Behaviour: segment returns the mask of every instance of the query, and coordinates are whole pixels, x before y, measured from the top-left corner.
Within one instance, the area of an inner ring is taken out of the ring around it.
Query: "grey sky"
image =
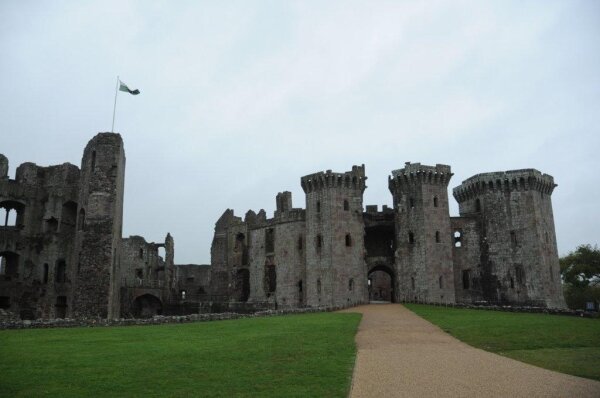
[[[227,207],[242,216],[248,209],[274,211],[276,192],[292,190],[295,207],[305,207],[300,176],[325,169],[344,171],[364,162],[369,179],[364,204],[392,204],[386,181],[391,170],[402,167],[405,161],[450,164],[455,174],[450,189],[475,173],[532,167],[554,176],[559,185],[553,196],[559,251],[562,255],[580,243],[599,243],[600,152],[600,1],[394,1],[292,2],[270,1],[212,2],[0,1],[0,152],[9,157],[11,177],[19,164],[28,160],[43,165],[71,162],[79,166],[84,145],[99,131],[110,131],[116,75],[142,95],[119,94],[115,131],[123,134],[127,159],[124,225],[124,236],[139,234],[151,241],[163,240],[168,231],[175,237],[176,263],[208,263],[214,223]],[[451,213],[457,215],[456,202],[451,198]]]

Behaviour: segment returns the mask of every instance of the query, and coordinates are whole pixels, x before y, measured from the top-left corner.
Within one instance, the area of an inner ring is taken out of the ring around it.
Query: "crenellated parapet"
[[[308,175],[301,178],[301,185],[305,193],[309,193],[331,188],[343,188],[359,190],[363,193],[366,188],[366,184],[365,167],[364,164],[360,166],[352,165],[352,170],[344,173],[333,172],[329,170]]]
[[[547,174],[543,174],[539,171],[535,169],[522,169],[500,172],[494,172],[478,174],[466,180],[460,185],[453,189],[453,195],[459,203],[472,199],[489,192],[533,191],[537,191],[549,195],[551,195],[556,186],[553,177]]]
[[[410,186],[425,184],[429,184],[447,186],[453,174],[451,171],[451,167],[447,165],[437,164],[434,166],[421,165],[420,163],[414,163],[406,162],[404,168],[393,170],[392,175],[388,177],[388,183],[389,189],[392,194],[403,191]]]

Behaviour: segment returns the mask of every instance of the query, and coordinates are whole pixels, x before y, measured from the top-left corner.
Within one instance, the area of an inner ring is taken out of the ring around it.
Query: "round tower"
[[[444,165],[429,166],[407,162],[404,168],[393,171],[388,180],[389,189],[393,196],[395,216],[396,244],[395,262],[398,286],[397,299],[405,301],[421,300],[431,302],[455,302],[451,233],[448,203],[447,187],[452,175],[450,166]]]
[[[308,306],[339,305],[351,305],[365,302],[368,298],[364,243],[363,194],[366,187],[365,167],[361,166],[353,166],[351,171],[340,173],[329,170],[301,177],[301,185],[306,195],[306,300]]]
[[[565,307],[561,286],[558,256],[551,199],[551,195],[556,185],[552,176],[540,172],[534,169],[524,169],[478,174],[466,180],[459,186],[454,189],[453,194],[458,202],[461,216],[470,216],[478,218],[480,224],[482,287],[485,300],[491,301],[560,307]]]

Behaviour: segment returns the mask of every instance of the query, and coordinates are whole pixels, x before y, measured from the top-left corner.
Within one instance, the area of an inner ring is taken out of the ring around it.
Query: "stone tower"
[[[481,254],[480,259],[482,292],[485,300],[496,302],[508,302],[539,305],[551,307],[565,307],[561,286],[557,247],[551,199],[551,194],[556,186],[553,177],[533,169],[523,169],[510,171],[478,174],[466,180],[452,192],[458,202],[461,216],[469,216],[479,220]]]
[[[79,206],[77,216],[77,230],[78,264],[73,273],[73,317],[88,317],[115,318],[119,316],[120,301],[119,290],[120,283],[118,279],[122,229],[125,158],[122,136],[114,133],[99,133],[89,142],[84,151],[81,167],[81,181],[79,193]]]
[[[395,260],[398,278],[398,299],[407,301],[416,300],[423,300],[431,302],[455,302],[451,233],[448,203],[447,187],[452,175],[450,166],[438,164],[434,167],[407,162],[404,168],[393,171],[389,179],[389,189],[392,194],[395,212],[396,247]]]
[[[352,166],[352,171],[337,173],[330,170],[301,177],[301,185],[306,195],[306,304],[310,306],[335,305],[346,305],[365,302],[368,296],[367,289],[364,241],[363,202],[363,194],[366,187],[365,167],[361,166]]]

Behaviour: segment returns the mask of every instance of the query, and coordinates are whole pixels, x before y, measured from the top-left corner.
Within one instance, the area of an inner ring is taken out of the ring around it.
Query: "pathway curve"
[[[540,368],[475,348],[461,342],[399,304],[372,304],[344,310],[347,312],[359,312],[363,314],[356,339],[358,351],[350,396],[355,398],[364,397],[504,397],[600,397],[600,382],[567,375]]]

